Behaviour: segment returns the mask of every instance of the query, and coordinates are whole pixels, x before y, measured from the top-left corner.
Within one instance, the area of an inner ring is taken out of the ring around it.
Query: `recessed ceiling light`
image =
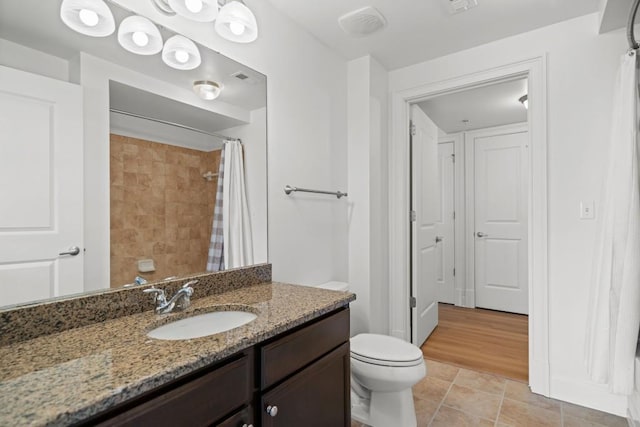
[[[213,81],[203,80],[193,82],[193,89],[196,94],[203,99],[208,100],[213,100],[217,98],[220,94],[223,86]]]
[[[67,26],[75,31],[88,36],[97,37],[105,37],[111,35],[115,30],[115,21],[112,13],[106,4],[101,0],[63,0],[60,9],[60,18]]]

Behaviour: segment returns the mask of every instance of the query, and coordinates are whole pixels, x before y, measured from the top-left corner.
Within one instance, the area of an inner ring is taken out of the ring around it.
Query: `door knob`
[[[436,236],[435,241],[436,244],[442,241],[443,240],[443,236]]]
[[[278,411],[278,410],[277,406],[273,405],[275,406],[268,405],[266,409],[266,413],[272,417],[274,417],[277,415]]]
[[[484,237],[489,237],[487,236],[489,235],[482,232],[478,232],[476,233],[477,237],[481,238]]]
[[[77,256],[80,252],[80,248],[76,246],[72,246],[74,247],[70,247],[67,251],[59,253],[59,255],[66,255]]]

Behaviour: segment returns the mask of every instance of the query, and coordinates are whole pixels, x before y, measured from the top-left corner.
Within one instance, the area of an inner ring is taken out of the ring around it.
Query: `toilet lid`
[[[366,363],[370,363],[389,366],[411,366],[422,363],[423,355],[420,349],[414,345],[397,338],[389,336],[376,334],[360,334],[350,339],[350,344],[351,356]]]

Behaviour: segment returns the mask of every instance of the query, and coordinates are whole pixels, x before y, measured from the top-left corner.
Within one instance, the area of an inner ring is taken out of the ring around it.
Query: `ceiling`
[[[597,11],[598,0],[478,0],[479,6],[459,14],[451,15],[448,10],[449,0],[333,0],[311,1],[289,0],[268,0],[274,5],[329,47],[348,59],[353,59],[369,54],[376,58],[386,69],[391,70],[483,44],[503,38]],[[352,38],[343,33],[337,21],[341,15],[366,6],[374,6],[385,16],[388,24],[382,31],[363,38]]]
[[[417,104],[444,133],[453,133],[523,122],[527,122],[527,109],[517,100],[523,95],[527,93],[527,78],[479,87],[440,96],[422,102]]]

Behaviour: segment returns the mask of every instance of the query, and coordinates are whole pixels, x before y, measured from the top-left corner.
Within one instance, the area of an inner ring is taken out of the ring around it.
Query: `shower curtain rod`
[[[630,12],[627,24],[627,37],[629,45],[629,50],[637,50],[640,46],[635,38],[634,32],[634,28],[635,20],[638,9],[640,5],[640,0],[634,0]]]
[[[180,128],[211,136],[222,139],[232,141],[237,141],[241,142],[241,140],[237,138],[233,138],[223,135],[202,130],[181,124],[145,116],[125,111],[112,108],[108,109],[115,113],[133,117],[151,121]]]

